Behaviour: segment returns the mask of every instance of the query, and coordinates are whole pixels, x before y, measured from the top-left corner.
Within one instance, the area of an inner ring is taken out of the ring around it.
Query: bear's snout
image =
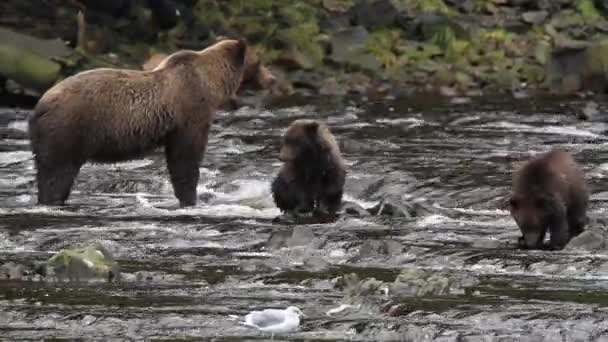
[[[267,71],[263,72],[263,76],[260,81],[260,86],[264,89],[268,89],[275,85],[276,81],[276,80],[275,76],[271,74],[269,70],[265,69]]]

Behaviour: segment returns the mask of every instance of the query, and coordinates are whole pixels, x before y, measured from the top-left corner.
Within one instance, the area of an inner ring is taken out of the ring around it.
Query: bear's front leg
[[[81,163],[69,162],[46,163],[37,161],[36,163],[37,171],[36,175],[38,191],[38,203],[42,205],[63,205],[68,198],[75,179],[81,167]]]
[[[570,239],[570,233],[567,218],[566,211],[562,205],[558,205],[554,212],[552,213],[551,218],[549,225],[550,235],[550,243],[549,248],[552,250],[559,250],[563,249]]]
[[[320,189],[320,193],[318,201],[319,207],[318,205],[317,211],[322,211],[331,216],[335,216],[340,209],[342,202],[345,173],[343,172],[334,172],[328,174],[322,181]]]
[[[271,185],[271,189],[275,205],[283,212],[298,216],[297,215],[312,211],[314,206],[314,202],[310,196],[298,186],[295,181],[286,181],[284,175],[279,174],[273,181]]]
[[[194,206],[197,201],[197,194],[196,190],[200,175],[199,166],[205,152],[208,135],[208,127],[201,132],[193,132],[195,129],[187,130],[178,130],[168,136],[165,149],[167,165],[175,196],[179,201],[181,207]]]

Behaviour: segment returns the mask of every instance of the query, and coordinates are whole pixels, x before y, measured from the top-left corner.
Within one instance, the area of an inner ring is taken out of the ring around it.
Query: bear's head
[[[244,70],[242,86],[243,88],[262,89],[268,89],[272,87],[276,80],[273,74],[267,67],[263,65],[255,48],[251,47],[247,49],[247,52],[245,58],[245,70]]]
[[[318,161],[330,151],[330,146],[328,146],[327,135],[329,134],[325,126],[314,120],[304,119],[300,119],[291,123],[284,135],[282,144],[279,156],[279,160],[286,162],[293,162],[297,161],[314,163]]]
[[[257,50],[253,46],[249,45],[245,39],[240,39],[248,46],[245,55],[245,65],[240,89],[269,89],[274,85],[276,78],[268,68],[262,64]],[[216,43],[231,39],[221,36],[216,39]]]
[[[534,186],[530,191],[522,192],[515,192],[509,201],[510,211],[511,215],[520,229],[523,238],[520,242],[521,247],[533,249],[542,247],[546,232],[548,228],[555,206],[560,204],[551,195]]]
[[[199,52],[199,55],[203,56],[208,55],[216,56],[222,58],[217,58],[217,61],[229,62],[226,64],[233,68],[243,68],[243,73],[247,69],[246,60],[248,45],[244,39],[223,39],[218,41]]]

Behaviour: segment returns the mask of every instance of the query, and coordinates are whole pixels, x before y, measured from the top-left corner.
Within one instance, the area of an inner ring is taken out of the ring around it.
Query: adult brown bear
[[[518,242],[519,246],[523,248],[542,248],[546,232],[550,231],[550,249],[562,249],[569,241],[573,237],[581,233],[587,221],[586,212],[589,199],[589,193],[583,172],[574,159],[565,151],[558,149],[554,149],[531,160],[514,174],[512,196],[510,200],[510,206],[511,214],[522,232]]]
[[[63,80],[50,89],[42,96],[29,119],[29,133],[37,170],[38,202],[45,205],[63,204],[69,196],[74,180],[83,164],[88,161],[105,163],[139,159],[159,146],[164,146],[168,168],[175,195],[183,207],[197,204],[196,188],[199,177],[199,164],[206,150],[209,130],[216,109],[230,99],[242,83],[244,74],[250,67],[247,63],[247,44],[242,40],[224,39],[200,51],[183,50],[172,54],[151,71],[143,71],[103,68],[82,72]]]
[[[328,216],[334,218],[341,205],[346,174],[346,166],[335,138],[326,125],[314,120],[301,119],[292,122],[285,133],[279,157],[283,164],[271,186],[274,201],[278,208],[283,212],[296,215],[312,213],[316,215]]]

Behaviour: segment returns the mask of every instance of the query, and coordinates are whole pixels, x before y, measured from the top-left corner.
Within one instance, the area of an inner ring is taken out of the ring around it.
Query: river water
[[[378,102],[329,99],[277,103],[265,109],[242,108],[234,112],[219,112],[201,169],[200,202],[195,208],[176,209],[161,150],[142,160],[112,165],[85,165],[79,175],[67,206],[58,208],[36,206],[33,162],[26,136],[28,110],[0,109],[0,264],[11,261],[26,264],[47,259],[60,249],[97,240],[119,260],[123,281],[112,283],[61,283],[32,280],[0,280],[0,338],[12,341],[53,338],[98,340],[237,341],[270,339],[268,335],[239,324],[237,317],[255,309],[297,306],[306,314],[298,332],[283,336],[275,336],[275,340],[310,341],[608,341],[608,253],[567,249],[559,252],[518,250],[515,245],[519,233],[506,208],[512,171],[520,162],[557,144],[572,152],[585,169],[592,193],[589,215],[593,225],[602,225],[608,193],[608,144],[606,123],[597,120],[579,121],[575,115],[585,103],[578,100],[534,100],[488,99],[458,106],[431,97]],[[345,199],[370,208],[386,197],[397,203],[422,203],[428,209],[411,218],[345,215],[332,224],[285,224],[271,221],[279,214],[272,201],[268,186],[279,165],[277,158],[281,133],[292,120],[305,117],[325,120],[337,137],[349,166]],[[399,293],[383,288],[364,292],[361,281],[374,278],[390,285],[403,270],[445,277],[456,290],[418,296],[414,285]],[[343,304],[354,304],[349,309],[330,311]]]

